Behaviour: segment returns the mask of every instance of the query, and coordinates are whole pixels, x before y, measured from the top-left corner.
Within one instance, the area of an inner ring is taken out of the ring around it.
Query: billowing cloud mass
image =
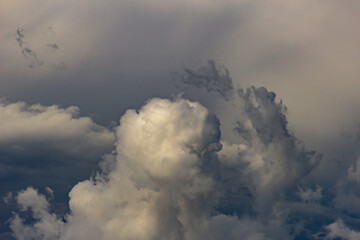
[[[112,0],[108,1],[88,0],[2,0],[0,6],[0,163],[0,240],[29,239],[88,239],[92,240],[165,239],[195,240],[202,239],[286,240],[319,239],[358,239],[360,232],[360,94],[360,69],[358,65],[360,57],[360,6],[357,0],[296,1],[236,0],[215,1],[211,0]]]
[[[264,88],[230,89],[234,94],[229,97],[214,89],[222,84],[221,79],[215,77],[210,80],[216,82],[213,89],[205,88],[210,93],[215,90],[225,101],[219,101],[221,109],[211,106],[214,112],[222,110],[223,114],[218,117],[200,103],[180,98],[172,100],[152,98],[140,110],[128,110],[121,118],[116,131],[116,150],[101,161],[101,171],[88,180],[78,182],[69,193],[69,212],[64,215],[55,214],[45,196],[30,186],[16,195],[15,199],[21,211],[11,218],[10,227],[16,239],[102,239],[106,240],[119,239],[267,239],[355,239],[359,233],[351,227],[359,221],[352,207],[347,206],[345,201],[357,200],[359,195],[349,190],[357,186],[357,163],[352,164],[338,177],[337,184],[331,187],[324,185],[312,176],[321,166],[322,156],[312,151],[307,151],[287,127],[286,108],[274,93]],[[30,214],[33,222],[28,222],[21,215],[22,211]],[[193,85],[200,87],[196,80]]]
[[[216,202],[214,196],[216,192],[216,182],[212,173],[213,169],[208,169],[208,161],[217,161],[213,152],[221,149],[219,123],[218,119],[212,115],[200,104],[181,99],[174,102],[160,99],[153,99],[137,112],[130,109],[121,119],[117,132],[117,142],[115,162],[107,163],[112,165],[112,169],[109,174],[105,176],[99,175],[93,179],[79,183],[69,192],[71,214],[67,216],[67,224],[47,212],[48,206],[46,201],[39,201],[35,199],[44,199],[42,195],[37,195],[35,190],[30,188],[18,195],[18,202],[24,209],[31,208],[38,223],[31,228],[25,227],[17,215],[13,220],[11,226],[17,239],[26,239],[31,237],[37,239],[194,239],[207,229],[207,220],[210,216],[210,210]],[[50,229],[42,227],[45,223],[51,225]],[[46,218],[55,219],[47,222]]]

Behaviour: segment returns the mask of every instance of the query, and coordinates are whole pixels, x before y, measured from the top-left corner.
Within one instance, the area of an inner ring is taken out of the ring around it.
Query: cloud
[[[225,101],[212,97],[213,102],[206,99],[210,95],[201,96],[200,91],[186,92],[184,96],[206,103],[210,110],[220,116],[223,149],[218,153],[224,175],[222,182],[223,195],[219,200],[218,210],[227,214],[235,214],[239,216],[252,216],[253,221],[275,220],[281,222],[280,226],[288,226],[293,232],[291,237],[284,237],[280,239],[291,239],[297,236],[307,240],[323,230],[322,228],[339,217],[343,217],[353,224],[357,224],[359,208],[356,203],[360,195],[354,182],[356,178],[357,168],[356,158],[349,156],[342,160],[342,165],[336,165],[337,159],[327,159],[313,151],[307,151],[288,126],[288,122],[286,117],[287,109],[274,93],[264,88],[251,87],[247,89],[235,89],[235,93],[231,99]],[[354,151],[353,146],[354,139],[349,140],[349,151]],[[337,175],[330,173],[325,176],[320,176],[329,171],[336,171]],[[308,220],[310,215],[313,220]],[[274,237],[270,239],[279,239]]]
[[[207,158],[212,155],[221,148],[219,141],[220,136],[218,119],[199,104],[180,99],[174,102],[160,99],[153,99],[138,111],[130,110],[121,118],[117,133],[116,162],[114,167],[107,177],[99,175],[94,179],[78,183],[70,192],[70,207],[71,211],[63,230],[57,219],[49,222],[56,235],[60,230],[61,236],[55,235],[60,239],[180,239],[194,239],[198,231],[206,227],[206,220],[209,216],[209,209],[212,204],[211,197],[215,183],[210,172],[206,171]],[[54,215],[44,211],[46,204],[42,202],[40,211],[37,201],[31,201],[24,206],[24,201],[20,201],[25,194],[33,196],[34,190],[28,189],[18,195],[18,202],[23,208],[30,207],[37,222],[31,228],[37,237],[46,236],[39,227],[46,219]],[[11,227],[18,239],[22,239],[22,229],[28,229],[16,215],[11,223]],[[37,199],[43,199],[42,195],[37,195]],[[205,198],[208,203],[204,204]]]
[[[330,239],[335,239],[340,238],[348,240],[355,240],[360,238],[360,232],[353,230],[347,227],[341,219],[338,219],[338,220],[331,224],[330,224],[326,227],[329,232],[327,236]]]
[[[293,129],[297,131],[297,137],[305,142],[309,148],[318,149],[323,152],[332,151],[342,140],[337,138],[341,125],[351,132],[353,123],[358,121],[360,113],[353,103],[360,101],[357,92],[359,71],[354,64],[359,58],[359,53],[352,50],[359,48],[358,33],[355,23],[359,22],[356,1],[342,2],[332,0],[324,2],[304,0],[301,4],[282,0],[276,3],[261,0],[249,1],[197,1],[193,3],[161,0],[132,2],[126,0],[106,2],[81,1],[75,6],[72,1],[52,2],[41,0],[20,0],[2,4],[4,22],[1,31],[1,45],[5,46],[0,60],[2,65],[0,86],[3,95],[15,101],[20,99],[25,101],[78,106],[87,114],[96,113],[101,121],[107,124],[128,108],[139,108],[145,99],[155,96],[167,97],[172,90],[168,74],[179,70],[183,66],[197,72],[196,62],[205,59],[215,59],[229,69],[236,85],[246,88],[251,85],[263,86],[281,96],[291,110],[288,116]],[[57,65],[53,67],[38,67],[35,71],[24,67],[28,62],[23,60],[11,37],[20,25],[25,31],[26,40],[46,66]],[[59,52],[45,46],[50,43],[59,45]],[[56,34],[49,33],[43,34],[50,25]],[[328,86],[328,94],[323,94],[323,86]],[[324,117],[334,113],[332,118]],[[62,62],[66,63],[66,68],[62,67]],[[108,107],[101,107],[109,102]],[[68,89],[70,83],[73,90]],[[309,9],[308,14],[302,14]]]
[[[58,50],[59,48],[59,47],[56,43],[52,44],[48,43],[50,44],[47,44],[48,47],[54,49],[54,50]]]
[[[54,194],[57,199],[56,204],[58,214],[67,211],[67,193],[79,179],[85,179],[97,168],[97,164],[102,155],[112,150],[115,138],[110,130],[95,123],[89,117],[79,117],[79,111],[78,107],[61,108],[55,105],[51,106],[44,106],[39,104],[28,105],[23,102],[9,103],[1,100],[0,105],[0,179],[3,185],[0,191],[1,197],[9,196],[4,203],[0,202],[0,221],[4,224],[2,231],[7,229],[5,222],[15,208],[14,201],[9,193],[18,191],[19,187],[24,188],[30,185],[49,193],[54,189]]]
[[[353,181],[357,183],[360,183],[360,158],[348,169],[348,176],[349,180]]]
[[[232,96],[234,89],[233,82],[230,76],[227,68],[223,67],[217,67],[214,60],[208,60],[205,65],[201,66],[198,70],[194,70],[187,68],[185,68],[182,73],[177,74],[176,77],[184,85],[190,86],[198,88],[204,88],[210,92],[217,92],[227,99]]]
[[[31,68],[43,65],[44,63],[43,61],[39,60],[34,50],[33,50],[28,47],[26,47],[27,43],[24,40],[25,36],[24,35],[24,29],[22,29],[18,28],[16,32],[17,36],[16,40],[18,43],[22,51],[21,51],[23,56],[26,58],[30,58],[31,60],[31,64],[28,66]]]
[[[16,32],[17,36],[16,40],[21,48],[23,47],[24,41],[24,37],[25,37],[23,33],[25,31],[22,29],[18,28]]]
[[[105,128],[96,124],[89,117],[78,117],[80,110],[76,107],[71,107],[63,109],[55,105],[51,106],[45,106],[38,104],[32,105],[28,105],[23,102],[12,103],[0,102],[0,118],[1,128],[0,143],[7,146],[8,152],[15,148],[17,152],[25,148],[25,152],[35,145],[39,146],[46,143],[47,147],[51,147],[65,151],[69,153],[73,153],[94,152],[108,147],[114,140],[112,133]]]
[[[322,196],[322,188],[317,186],[316,191],[314,188],[314,190],[310,188],[306,189],[299,188],[299,193],[298,193],[302,200],[306,202],[318,201],[321,200]]]
[[[49,205],[47,201],[43,195],[39,195],[37,191],[30,187],[25,190],[19,193],[17,197],[17,202],[21,207],[23,211],[30,209],[35,220],[39,220],[33,227],[25,226],[22,219],[17,214],[13,218],[11,227],[14,233],[14,238],[24,240],[27,239],[43,239],[52,240],[59,239],[60,235],[60,231],[64,224],[61,220],[57,219],[56,214],[49,214]]]
[[[207,206],[208,216],[204,221],[208,226],[195,232],[198,239],[222,238],[301,239],[325,238],[328,225],[342,218],[349,231],[357,231],[360,216],[358,171],[359,147],[357,137],[344,139],[338,135],[340,131],[355,132],[354,122],[359,122],[359,93],[359,69],[355,64],[358,60],[359,32],[356,27],[359,17],[356,1],[309,1],[297,2],[281,0],[275,3],[261,0],[247,1],[170,1],[79,1],[75,4],[71,1],[18,0],[1,2],[2,15],[0,41],[3,48],[0,57],[1,69],[0,94],[13,102],[20,100],[30,103],[57,104],[65,107],[79,106],[83,114],[91,116],[90,123],[99,127],[94,121],[107,125],[130,108],[139,109],[145,100],[156,96],[168,98],[174,91],[168,74],[186,66],[180,73],[185,98],[201,103],[208,111],[216,115],[220,123],[222,149],[218,152],[199,154],[204,161],[202,172],[213,181],[209,195],[214,203]],[[74,185],[93,175],[103,154],[108,153],[100,164],[102,180],[107,182],[117,163],[118,153],[111,153],[113,142],[102,148],[102,137],[95,137],[98,143],[90,143],[92,127],[72,135],[65,130],[77,128],[65,121],[52,125],[44,135],[40,128],[10,142],[8,138],[0,148],[2,187],[8,205],[0,207],[0,222],[4,222],[11,211],[15,211],[15,192],[32,184],[38,195],[48,197],[48,215],[56,214],[58,221],[67,211],[67,194]],[[132,169],[153,177],[161,172],[134,160]],[[76,224],[85,232],[97,231],[97,227],[90,228],[80,216]],[[207,62],[202,66],[193,63],[200,59],[215,59],[228,67]],[[18,213],[24,227],[33,224],[26,212]],[[163,211],[161,216],[177,216],[177,208],[173,207]],[[30,69],[26,66],[32,62],[35,58],[47,65]],[[170,229],[183,229],[173,218],[168,217]],[[24,126],[36,126],[36,118],[29,122],[23,121]],[[81,118],[74,114],[70,119],[78,123]],[[208,148],[216,150],[219,145],[210,143]],[[47,44],[55,44],[60,48],[56,50]],[[211,117],[209,121],[216,125],[216,118]],[[47,188],[55,190],[53,198]],[[164,166],[169,172],[173,172],[171,166]],[[28,59],[18,52],[23,49]],[[290,110],[279,100],[280,95]],[[305,140],[306,149],[298,139]],[[135,178],[143,184],[150,182]],[[231,78],[226,69],[232,70]],[[8,121],[17,121],[15,116]],[[129,203],[120,202],[123,207]],[[28,118],[19,114],[20,119]]]
[[[121,118],[116,131],[116,151],[101,164],[104,170],[95,177],[75,185],[69,194],[70,211],[63,222],[56,216],[50,229],[54,229],[57,239],[218,239],[225,235],[229,239],[287,239],[292,236],[285,226],[287,217],[294,209],[286,203],[286,196],[300,183],[299,179],[307,175],[316,162],[316,158],[313,153],[308,153],[297,147],[292,136],[288,134],[282,120],[275,114],[282,114],[280,105],[274,102],[274,95],[263,89],[249,88],[247,98],[240,92],[237,100],[260,104],[268,108],[258,108],[260,116],[255,114],[253,108],[241,104],[236,107],[244,107],[243,117],[249,122],[248,134],[234,130],[235,135],[246,140],[237,147],[227,139],[221,139],[220,124],[219,119],[200,104],[179,98],[173,101],[162,99],[151,99],[138,111],[128,110]],[[29,225],[24,223],[16,214],[9,225],[19,240],[23,233],[20,229],[30,229],[41,236],[37,223],[42,223],[44,219],[34,217],[35,222]],[[266,128],[255,119],[255,115],[264,122],[274,118],[273,124],[279,124],[284,129],[272,131],[259,131],[261,127]],[[54,216],[49,210],[44,217]],[[272,109],[266,104],[274,105]],[[18,204],[23,205],[18,199]]]
[[[57,151],[73,156],[66,161],[80,160],[83,164],[89,153],[93,173],[102,154],[107,153],[99,164],[100,169],[86,181],[82,163],[73,173],[73,180],[67,181],[70,199],[61,199],[62,203],[70,204],[68,211],[60,211],[53,207],[57,202],[59,187],[54,186],[54,179],[42,182],[38,191],[31,187],[16,194],[4,194],[7,203],[19,206],[21,211],[15,212],[9,223],[16,239],[26,239],[26,235],[39,239],[91,239],[223,239],[308,239],[337,236],[341,229],[356,233],[353,227],[357,225],[360,214],[357,174],[357,158],[350,158],[342,161],[344,166],[337,169],[338,174],[334,176],[317,177],[333,167],[337,160],[324,159],[321,154],[306,149],[289,128],[286,114],[288,109],[275,94],[263,87],[250,87],[246,89],[232,87],[224,92],[216,90],[223,85],[224,78],[211,78],[211,88],[197,78],[189,78],[187,82],[181,82],[192,90],[183,94],[192,101],[179,97],[172,100],[156,98],[150,99],[138,110],[127,110],[121,118],[118,126],[111,131],[94,123],[90,118],[78,117],[78,110],[75,106],[64,109],[57,106],[50,106],[2,103],[3,136],[0,140],[8,149],[7,154],[24,163],[25,158],[20,156],[38,156],[38,151],[49,157],[55,149],[57,157],[62,156]],[[332,224],[338,219],[344,219],[352,228]],[[106,139],[108,143],[100,151],[91,151]],[[229,76],[226,80],[228,86],[235,86]],[[59,172],[59,180],[70,175]],[[111,152],[111,146],[115,140],[115,150]],[[68,163],[61,158],[58,164]],[[76,181],[75,174],[83,175]],[[33,163],[43,163],[39,159]]]

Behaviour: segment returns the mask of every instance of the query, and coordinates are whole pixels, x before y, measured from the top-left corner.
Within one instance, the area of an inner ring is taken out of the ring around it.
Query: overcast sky
[[[0,239],[81,239],[113,239],[116,235],[124,239],[229,239],[360,239],[360,230],[360,169],[360,27],[360,1],[316,0],[291,1],[283,0],[138,0],[77,0],[2,0],[0,4],[0,153]],[[89,235],[78,233],[92,229]]]

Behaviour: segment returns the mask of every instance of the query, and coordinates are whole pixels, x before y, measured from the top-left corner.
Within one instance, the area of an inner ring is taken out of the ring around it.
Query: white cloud
[[[33,105],[28,106],[24,102],[10,103],[0,102],[0,145],[6,147],[8,152],[13,151],[19,153],[29,151],[43,151],[50,148],[61,150],[71,154],[90,154],[96,152],[105,152],[110,150],[114,142],[114,136],[112,132],[105,128],[96,124],[89,117],[78,117],[79,111],[78,107],[71,107],[63,109],[55,105],[51,106]]]
[[[328,231],[330,231],[327,236],[328,238],[333,239],[339,238],[339,237],[346,240],[356,240],[360,238],[360,232],[353,230],[346,226],[342,220],[340,219],[339,219],[334,222],[335,223],[330,224],[326,227]]]
[[[0,222],[4,222],[11,216],[11,212],[15,210],[14,200],[9,193],[18,191],[28,186],[33,186],[41,191],[45,190],[56,201],[57,213],[67,212],[67,201],[66,196],[73,185],[81,179],[86,179],[98,166],[98,162],[102,155],[114,149],[115,138],[114,133],[110,130],[93,122],[92,118],[79,116],[79,111],[78,107],[61,108],[55,105],[51,106],[44,106],[39,104],[28,105],[23,102],[11,103],[0,101],[0,180],[2,184],[0,191],[1,197],[7,196],[5,202],[0,204]],[[6,223],[0,231],[9,231]]]
[[[238,100],[244,102],[242,111],[244,120],[250,122],[248,132],[236,130],[235,134],[240,136],[245,140],[245,144],[237,144],[224,140],[224,149],[217,153],[221,149],[219,120],[199,103],[181,99],[173,101],[156,98],[148,101],[140,110],[129,110],[122,116],[116,132],[116,152],[108,156],[102,165],[106,171],[92,179],[80,182],[74,186],[69,195],[70,212],[67,216],[64,225],[58,224],[56,217],[50,229],[57,234],[59,239],[102,239],[106,240],[119,239],[218,239],[223,235],[230,239],[287,239],[291,235],[284,225],[287,214],[292,210],[285,202],[285,197],[291,187],[298,184],[298,179],[306,175],[308,168],[312,166],[312,154],[304,152],[295,145],[292,136],[286,134],[286,126],[282,120],[281,106],[274,102],[274,95],[263,89],[250,88],[245,95],[240,94]],[[16,216],[11,225],[13,230],[26,229],[39,232],[37,225],[23,226],[20,218]],[[34,201],[26,205],[34,208],[33,213],[39,212],[39,205]],[[245,212],[238,205],[251,206],[252,210]],[[46,205],[43,196],[38,196],[40,206]],[[269,122],[274,126],[273,131],[266,127]],[[225,215],[222,213],[226,208],[233,209]],[[55,216],[48,212],[44,217]],[[21,197],[17,202],[22,206]],[[254,211],[256,216],[249,217]],[[238,123],[234,127],[242,128]],[[251,106],[256,103],[256,110]],[[42,219],[36,218],[40,224]]]
[[[299,188],[298,187],[299,191],[298,193],[301,199],[306,202],[314,202],[319,201],[322,197],[322,188],[318,186],[316,186],[316,189],[306,188],[305,189],[300,187]]]
[[[210,208],[213,203],[211,195],[215,187],[213,178],[203,170],[205,162],[204,156],[220,149],[218,120],[199,104],[180,99],[174,102],[168,100],[152,99],[138,113],[131,109],[122,117],[117,132],[117,155],[115,168],[106,176],[99,176],[95,179],[78,183],[70,192],[70,207],[71,211],[64,228],[55,220],[49,223],[56,233],[61,232],[61,239],[179,239],[196,239],[197,230],[208,227],[206,219],[210,216]],[[34,190],[28,190],[19,194],[18,203],[24,207],[31,207],[39,222],[34,225],[32,229],[41,236],[41,232],[46,230],[37,227],[44,219],[54,215],[44,214],[47,204],[43,196],[36,195],[40,202],[32,201],[22,201],[29,191],[33,197]],[[18,236],[22,236],[22,229],[27,229],[18,217],[14,217],[11,226]]]
[[[14,234],[15,238],[20,240],[37,239],[43,239],[52,240],[59,239],[61,231],[63,227],[64,223],[57,218],[55,214],[49,214],[49,205],[46,199],[43,195],[39,195],[37,191],[30,187],[25,190],[20,192],[17,197],[17,201],[23,211],[30,209],[32,213],[33,218],[38,221],[32,226],[26,226],[21,218],[17,214],[12,218],[11,223],[11,228]]]

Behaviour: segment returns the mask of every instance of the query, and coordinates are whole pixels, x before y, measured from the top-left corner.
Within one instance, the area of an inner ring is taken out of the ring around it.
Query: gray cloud
[[[79,181],[71,190],[69,196],[69,210],[68,214],[54,212],[44,194],[30,187],[13,196],[7,194],[6,203],[18,204],[21,213],[15,213],[10,221],[10,227],[16,239],[26,239],[30,237],[38,239],[152,239],[235,239],[311,239],[325,237],[331,238],[342,237],[350,239],[358,234],[352,227],[359,223],[358,161],[349,158],[336,177],[328,176],[324,179],[314,177],[331,161],[312,151],[308,151],[289,129],[286,115],[287,109],[274,93],[262,88],[232,89],[231,99],[216,88],[222,84],[223,78],[213,78],[211,88],[193,78],[182,84],[196,86],[186,96],[201,101],[211,94],[213,101],[204,101],[209,110],[199,103],[180,98],[172,101],[163,99],[150,99],[140,110],[129,110],[121,117],[119,125],[116,129],[116,151],[106,155],[100,165],[101,171],[87,181]],[[81,149],[81,142],[90,147],[92,142],[86,134],[93,131],[113,143],[112,134],[104,128],[93,123],[90,118],[76,118],[77,108],[62,109],[56,106],[46,107],[39,105],[28,106],[23,103],[3,104],[3,144],[11,146],[12,141],[26,147],[27,140],[48,141],[46,148],[55,147],[72,154],[83,154],[87,148]],[[43,186],[48,199],[56,198],[56,187],[54,193]],[[31,156],[31,149],[24,148],[24,156]],[[24,214],[31,214],[33,221],[25,221]],[[14,148],[14,154],[22,153],[21,148]],[[200,93],[202,87],[205,91],[205,98]],[[56,125],[62,126],[62,130],[52,127]],[[49,142],[48,135],[56,139]],[[230,76],[228,84],[233,86]],[[102,142],[94,139],[94,144]]]
[[[180,99],[173,101],[158,99],[149,100],[139,111],[128,110],[121,119],[117,132],[116,153],[101,164],[105,172],[87,181],[80,182],[70,191],[70,212],[65,222],[49,211],[47,202],[37,205],[44,196],[37,194],[35,190],[28,189],[18,194],[17,201],[23,210],[30,209],[36,221],[31,225],[26,225],[19,215],[14,216],[10,225],[17,239],[26,239],[24,235],[42,239],[42,235],[53,239],[119,239],[160,239],[218,239],[225,235],[229,239],[289,239],[296,236],[289,230],[298,224],[287,226],[288,219],[294,212],[305,212],[295,203],[302,202],[304,198],[297,197],[298,192],[297,188],[319,160],[312,152],[307,152],[295,145],[295,139],[287,131],[281,104],[274,101],[274,94],[268,93],[266,89],[249,88],[245,97],[240,91],[236,98],[238,105],[229,104],[239,109],[248,132],[245,139],[243,132],[233,131],[234,136],[241,142],[233,142],[229,139],[220,136],[219,120],[198,103]],[[39,200],[22,201],[24,195],[28,194]],[[265,123],[274,124],[274,131],[269,131]],[[51,227],[42,228],[43,222],[51,222]]]
[[[30,58],[31,60],[31,62],[29,66],[30,68],[34,68],[34,67],[43,65],[44,63],[43,61],[39,60],[36,54],[33,50],[26,46],[27,44],[24,40],[25,36],[24,35],[24,30],[19,28],[18,28],[16,32],[17,36],[16,40],[20,46],[22,55],[26,58]]]
[[[315,236],[342,237],[349,239],[358,233],[335,219],[344,219],[350,224],[356,224],[355,207],[348,203],[346,208],[346,201],[353,201],[345,189],[351,189],[352,183],[346,180],[356,181],[356,167],[351,166],[332,189],[326,186],[315,185],[307,180],[322,159],[313,152],[306,151],[287,129],[287,123],[282,104],[275,99],[275,95],[264,88],[251,88],[243,91],[238,90],[231,103],[223,102],[239,111],[230,111],[239,121],[233,121],[232,139],[226,134],[221,136],[220,122],[227,124],[226,114],[218,119],[198,103],[182,99],[173,100],[155,99],[150,100],[138,111],[128,110],[122,117],[116,131],[116,152],[106,158],[100,165],[104,170],[89,180],[80,182],[74,186],[69,195],[70,212],[65,217],[65,222],[50,210],[49,204],[44,195],[31,188],[18,193],[16,200],[22,211],[30,211],[35,222],[26,224],[20,214],[14,214],[10,226],[16,239],[26,239],[30,236],[37,239],[128,239],[223,239],[294,239],[298,238],[311,239]],[[335,196],[329,197],[327,191],[338,191]],[[244,123],[242,130],[238,130],[239,122]]]
[[[26,47],[22,49],[22,53],[24,57],[30,57],[32,60],[30,65],[28,66],[31,68],[38,66],[40,66],[44,64],[44,62],[38,59],[36,53],[32,50],[27,47]]]
[[[208,60],[205,65],[196,70],[188,69],[190,68],[185,68],[183,72],[175,75],[176,79],[186,86],[190,86],[198,88],[204,88],[210,92],[216,92],[220,93],[223,97],[227,99],[232,96],[234,89],[233,82],[229,74],[229,70],[224,67],[217,67],[214,60]]]
[[[168,74],[178,70],[185,65],[188,69],[197,70],[195,62],[201,59],[215,59],[231,70],[235,84],[245,87],[252,85],[265,87],[281,96],[292,110],[288,115],[293,129],[297,131],[297,137],[322,152],[331,151],[342,140],[337,138],[339,127],[350,126],[359,119],[359,111],[351,104],[359,101],[357,92],[359,71],[353,64],[359,58],[358,52],[352,50],[358,48],[358,31],[352,31],[359,20],[354,1],[341,3],[333,0],[322,2],[307,1],[302,4],[285,1],[276,4],[260,0],[250,1],[228,1],[224,2],[200,1],[193,3],[157,0],[152,3],[145,1],[135,3],[123,0],[104,4],[94,1],[85,1],[75,7],[70,0],[58,4],[41,0],[32,0],[3,4],[5,24],[1,31],[1,40],[5,50],[1,56],[2,71],[0,84],[1,94],[15,101],[42,102],[48,104],[77,105],[89,114],[97,113],[107,123],[119,117],[113,114],[121,108],[122,112],[129,107],[139,107],[143,101],[152,96],[167,97],[170,87]],[[53,69],[39,68],[35,71],[18,71],[23,63],[17,56],[19,52],[12,48],[13,42],[5,37],[20,25],[26,30],[26,39],[43,62],[57,64]],[[61,49],[54,51],[47,47],[43,48],[47,43],[56,43]],[[113,103],[105,110],[102,105],[110,100],[109,94]],[[32,91],[21,91],[18,86],[25,86]],[[69,86],[90,86],[71,90]],[[331,119],[323,117],[337,111]],[[323,86],[327,86],[328,94],[323,94]],[[302,12],[307,9],[311,9],[305,17]],[[60,66],[62,62],[66,62],[66,70]],[[52,30],[42,34],[50,25]],[[333,101],[338,94],[343,96]],[[65,73],[59,73],[58,69],[63,69]],[[118,94],[111,91],[118,88]],[[39,5],[45,6],[41,8],[33,7]],[[132,94],[127,94],[130,87]],[[90,100],[84,101],[85,95]],[[18,9],[33,9],[28,11]]]
[[[22,29],[18,28],[16,32],[17,36],[16,40],[21,48],[23,47],[24,41],[24,37],[25,37],[23,33],[25,31]]]
[[[200,103],[217,116],[220,123],[222,150],[217,153],[203,155],[202,173],[209,174],[217,185],[210,194],[216,203],[207,209],[212,217],[204,219],[213,238],[306,239],[357,236],[359,214],[358,169],[359,149],[356,123],[360,122],[358,105],[359,71],[355,63],[359,60],[359,30],[355,24],[360,21],[356,1],[309,1],[297,2],[281,0],[276,3],[261,0],[225,1],[128,1],[124,0],[105,2],[79,0],[76,4],[67,0],[60,2],[30,0],[26,1],[0,2],[1,15],[0,42],[3,47],[0,56],[0,95],[14,102],[23,101],[45,105],[79,106],[83,115],[92,116],[91,122],[100,122],[105,125],[120,117],[128,108],[139,108],[145,100],[156,96],[167,98],[176,91],[171,84],[170,73],[186,66],[178,75],[185,77],[178,82],[186,98]],[[36,131],[30,131],[29,136],[16,138],[11,143],[5,142],[5,152],[1,156],[1,176],[6,178],[6,188],[14,192],[33,184],[32,196],[47,196],[49,209],[43,208],[43,219],[51,219],[52,213],[56,213],[54,227],[66,211],[60,211],[59,203],[68,204],[66,196],[74,184],[88,178],[105,152],[110,153],[111,147],[93,152],[88,137],[69,136],[64,140],[61,131],[54,131],[40,142]],[[105,182],[117,163],[116,154],[109,154],[101,164]],[[4,220],[16,206],[16,198],[7,198],[8,205],[0,208],[0,231],[4,231]],[[173,206],[161,211],[161,216],[177,216],[179,209]],[[169,229],[183,229],[175,217],[169,217]],[[198,59],[214,59],[228,68],[207,62],[199,68]],[[37,59],[46,63],[46,67],[36,67],[34,52]],[[208,238],[208,234],[198,230],[198,239]],[[209,125],[216,126],[216,118],[208,117]],[[54,188],[54,198],[50,197],[46,187]],[[31,218],[26,211],[19,213],[19,220],[25,216]],[[302,140],[309,149],[317,149],[317,153],[306,149],[298,139]],[[27,32],[19,30],[14,38],[14,31],[21,25]],[[19,52],[19,47],[25,50],[26,59]],[[55,44],[60,47],[57,51],[47,44]],[[339,132],[350,132],[347,137],[340,136]],[[9,233],[2,233],[0,239],[9,237]],[[34,229],[25,227],[26,220],[23,226],[30,233]],[[208,149],[217,149],[215,145],[210,144]],[[121,202],[119,206],[125,207],[128,203]],[[28,69],[29,61],[35,68]],[[290,110],[279,99],[280,95]],[[180,230],[175,236],[184,236]],[[230,77],[227,68],[233,72]]]
[[[54,50],[58,50],[59,48],[59,47],[56,43],[50,44],[51,43],[47,44],[48,47],[54,49]]]

